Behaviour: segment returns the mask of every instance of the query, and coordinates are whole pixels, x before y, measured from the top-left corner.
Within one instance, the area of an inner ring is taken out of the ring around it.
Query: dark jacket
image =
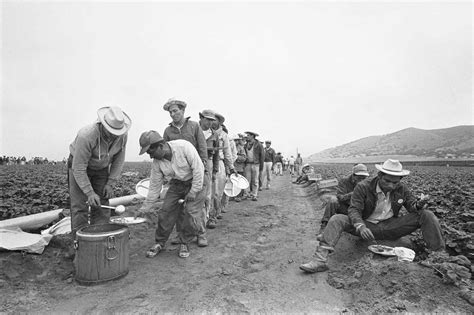
[[[374,212],[377,200],[376,186],[380,178],[376,177],[372,179],[367,179],[359,183],[355,188],[353,192],[349,208],[348,209],[348,215],[353,225],[360,223],[364,224],[363,220],[366,220]],[[417,211],[416,204],[416,199],[415,197],[404,183],[400,183],[394,190],[390,192],[391,206],[394,216],[397,217],[402,206],[409,212],[413,212]]]
[[[268,148],[268,149],[264,147],[264,162],[274,162],[275,156],[276,154],[273,148]]]
[[[165,130],[163,134],[163,140],[168,141],[182,139],[189,141],[196,149],[203,163],[205,171],[207,168],[207,161],[208,157],[207,152],[207,146],[205,137],[199,123],[188,119],[191,117],[185,119],[184,125],[180,129],[176,127],[171,123],[169,125]]]
[[[352,175],[346,177],[339,181],[338,185],[336,189],[336,196],[339,202],[339,212],[337,213],[342,213],[347,214],[347,209],[349,208],[352,194],[356,184],[353,183],[352,179]]]
[[[262,144],[257,140],[255,140],[253,146],[252,146],[254,161],[252,164],[259,164],[259,170],[261,171],[263,170],[264,162],[264,149]],[[248,157],[248,147],[249,146],[245,145],[245,150]]]

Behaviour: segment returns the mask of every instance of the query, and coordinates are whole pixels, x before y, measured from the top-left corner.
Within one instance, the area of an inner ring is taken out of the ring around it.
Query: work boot
[[[208,242],[207,238],[203,235],[198,235],[197,237],[197,241],[198,247],[204,247],[208,246]]]
[[[222,219],[223,217],[223,215],[221,214],[219,214],[215,217],[218,219]]]
[[[308,273],[324,272],[325,271],[329,269],[326,263],[327,262],[315,261],[310,261],[310,262],[303,264],[300,265],[299,268],[304,271]]]
[[[299,268],[304,271],[310,273],[321,272],[325,271],[329,269],[327,265],[327,258],[329,254],[329,253],[333,251],[333,247],[323,245],[318,245],[314,254],[314,260],[311,261],[307,263],[300,265]],[[331,248],[331,250],[328,249]]]
[[[210,229],[215,229],[216,227],[216,221],[213,219],[211,219],[207,222],[206,227]]]
[[[187,244],[181,244],[179,250],[178,254],[180,258],[185,258],[189,257],[190,254],[189,251]]]

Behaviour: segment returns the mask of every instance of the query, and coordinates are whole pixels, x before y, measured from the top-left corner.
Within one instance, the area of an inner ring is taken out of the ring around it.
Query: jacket
[[[347,209],[349,208],[352,195],[354,189],[356,185],[356,184],[353,183],[352,179],[352,175],[351,175],[347,177],[346,177],[339,181],[338,185],[336,189],[336,196],[338,200],[339,204],[339,209],[340,213],[348,214],[347,213]]]
[[[264,149],[263,147],[258,140],[255,140],[253,145],[251,149],[253,152],[254,162],[251,164],[259,164],[259,170],[261,171],[263,170],[264,162]],[[245,150],[248,157],[248,150],[249,150],[247,145],[245,145]],[[249,163],[248,160],[247,163]]]
[[[379,180],[378,176],[372,179],[367,179],[357,184],[353,192],[348,211],[348,215],[351,221],[354,226],[364,224],[363,220],[367,219],[374,212],[377,200],[376,188]],[[418,211],[416,204],[416,199],[415,197],[404,183],[400,183],[390,194],[391,202],[391,208],[395,217],[398,217],[402,205],[409,212],[413,212]]]
[[[265,155],[264,158],[264,162],[274,162],[275,156],[276,154],[273,148],[269,147],[271,148],[264,148]]]
[[[188,117],[181,128],[176,127],[173,123],[170,123],[168,127],[164,131],[163,135],[163,139],[168,142],[168,141],[182,139],[189,141],[196,149],[203,163],[205,170],[207,170],[207,147],[205,138],[202,130],[200,126],[197,122],[190,120],[190,117]]]
[[[112,185],[118,178],[122,170],[125,158],[125,149],[127,141],[127,134],[117,137],[112,143],[108,143],[105,139],[105,135],[101,130],[101,123],[97,122],[80,129],[74,141],[70,144],[69,149],[72,159],[72,164],[71,166],[74,178],[85,195],[90,196],[94,191],[90,181],[87,175],[87,169],[98,170],[109,168],[109,174],[107,184]]]

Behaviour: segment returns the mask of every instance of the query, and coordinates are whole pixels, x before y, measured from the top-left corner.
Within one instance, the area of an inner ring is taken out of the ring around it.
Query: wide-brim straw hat
[[[258,137],[260,135],[256,133],[251,131],[246,131],[245,133],[252,135],[255,137]]]
[[[409,175],[410,171],[406,170],[403,170],[402,164],[397,160],[389,159],[382,164],[375,164],[375,167],[380,171],[387,174],[397,176],[405,176]]]
[[[131,120],[129,116],[118,107],[113,106],[111,107],[104,107],[100,108],[97,112],[98,118],[101,123],[107,131],[114,135],[119,136],[124,134],[130,129],[131,125]]]

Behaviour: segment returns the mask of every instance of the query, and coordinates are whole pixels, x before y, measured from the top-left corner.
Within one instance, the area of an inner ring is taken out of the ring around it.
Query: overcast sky
[[[42,2],[2,1],[1,102],[0,155],[42,156],[58,160],[68,155],[68,147],[81,127],[95,121],[97,109],[103,106],[119,105],[133,120],[127,150],[127,161],[140,160],[138,140],[140,133],[151,128],[161,133],[172,119],[161,107],[170,97],[188,102],[186,114],[196,121],[200,110],[213,109],[223,114],[230,133],[239,133],[249,130],[259,133],[261,140],[272,140],[274,148],[286,155],[295,154],[297,149],[305,156],[367,136],[387,134],[409,127],[434,129],[473,124],[472,2],[323,2],[309,1],[294,3],[193,2],[189,3],[161,2],[130,3],[122,2]]]

